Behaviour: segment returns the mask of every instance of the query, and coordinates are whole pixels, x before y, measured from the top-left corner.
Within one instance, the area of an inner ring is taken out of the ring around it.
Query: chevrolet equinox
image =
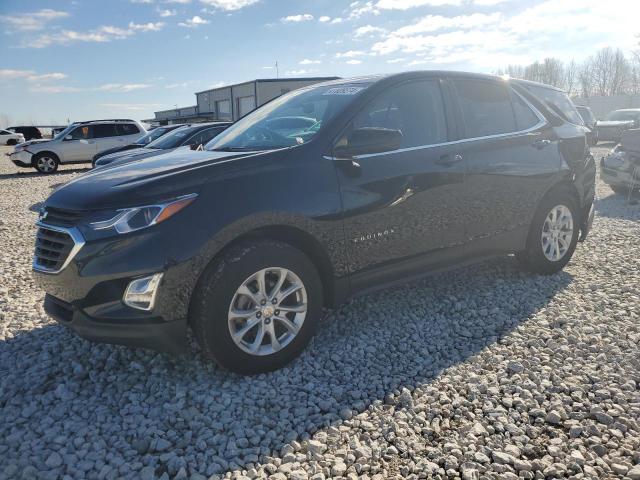
[[[235,123],[199,151],[180,150],[122,166],[109,166],[84,174],[52,193],[40,213],[33,266],[37,280],[46,292],[45,309],[52,317],[86,339],[177,352],[184,351],[189,326],[206,355],[228,369],[247,374],[276,370],[301,353],[315,330],[324,307],[333,307],[354,294],[493,255],[514,254],[524,268],[543,275],[557,272],[569,262],[579,239],[586,238],[593,216],[595,166],[586,143],[585,128],[573,104],[562,91],[541,84],[468,73],[431,71],[334,81],[296,90],[273,100]]]

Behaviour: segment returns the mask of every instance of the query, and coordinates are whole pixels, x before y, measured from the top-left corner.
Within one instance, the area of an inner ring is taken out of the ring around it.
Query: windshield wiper
[[[230,146],[226,147],[222,147],[213,149],[210,151],[230,152],[234,152],[239,151],[237,152],[246,151],[253,151],[258,150],[260,149],[245,147],[233,147]]]

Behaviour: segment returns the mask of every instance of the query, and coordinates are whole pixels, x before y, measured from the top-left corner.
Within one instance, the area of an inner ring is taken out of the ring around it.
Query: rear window
[[[93,138],[103,138],[117,136],[117,132],[114,124],[93,124]]]
[[[577,111],[574,105],[568,97],[566,93],[558,90],[534,85],[520,84],[545,104],[545,106],[565,120],[577,125],[584,125],[582,118]]]
[[[460,108],[465,131],[464,138],[475,138],[514,132],[518,130],[512,108],[510,94],[505,84],[499,82],[471,79],[452,79],[456,93],[456,97]]]
[[[117,124],[118,135],[131,135],[136,134],[140,132],[139,128],[134,124]]]

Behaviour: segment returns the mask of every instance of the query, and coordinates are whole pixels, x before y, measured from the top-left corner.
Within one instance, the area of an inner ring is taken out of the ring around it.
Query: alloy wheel
[[[573,231],[574,227],[572,214],[570,209],[564,205],[557,205],[550,210],[543,224],[541,239],[541,243],[544,255],[549,261],[559,261],[566,255],[570,248],[573,237]]]
[[[44,156],[39,158],[38,157],[37,164],[38,168],[41,172],[48,173],[54,170],[56,165],[55,161],[52,157]]]
[[[304,284],[294,272],[282,267],[269,267],[261,270],[248,277],[235,292],[228,313],[228,327],[233,341],[239,348],[250,355],[263,356],[275,353],[283,349],[293,341],[303,325],[307,311],[307,294]]]

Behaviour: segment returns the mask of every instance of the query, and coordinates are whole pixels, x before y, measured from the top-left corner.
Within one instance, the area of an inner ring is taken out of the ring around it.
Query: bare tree
[[[629,77],[630,71],[630,66],[623,52],[619,49],[614,50],[608,46],[598,51],[595,55],[591,57],[588,63],[588,67],[593,89],[596,94],[604,96],[623,93]]]
[[[575,96],[578,92],[579,76],[579,67],[577,63],[572,59],[569,63],[565,65],[563,75],[563,83],[562,88],[571,96]]]

